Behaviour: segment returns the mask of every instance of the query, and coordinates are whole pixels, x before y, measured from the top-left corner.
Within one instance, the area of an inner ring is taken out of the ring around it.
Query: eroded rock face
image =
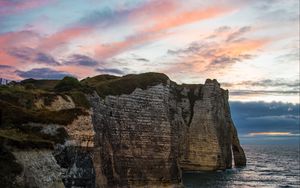
[[[92,156],[93,158],[94,138],[95,134],[92,122],[92,110],[86,110],[87,115],[81,115],[76,117],[70,124],[66,125],[51,124],[31,123],[25,125],[35,128],[40,128],[40,132],[44,134],[44,135],[55,136],[60,134],[60,129],[64,129],[68,136],[63,142],[62,144],[57,144],[53,150],[18,150],[13,153],[17,160],[24,169],[21,176],[16,181],[21,182],[18,184],[29,187],[54,188],[66,187],[67,188],[76,187],[95,188],[95,171]],[[56,110],[75,108],[74,101],[67,95],[68,101],[64,100],[61,96],[57,96],[57,98],[50,104],[48,106],[44,104],[40,107],[52,110],[58,109]]]
[[[235,165],[245,165],[245,155],[239,143],[235,128],[231,119],[228,101],[228,92],[222,89],[216,80],[207,80],[204,85],[185,85],[179,86],[170,82],[166,85],[159,85],[151,87],[145,90],[137,89],[130,95],[108,96],[104,99],[100,98],[96,93],[88,97],[93,109],[93,122],[95,133],[95,142],[94,163],[96,171],[96,183],[98,187],[126,187],[155,186],[159,187],[181,185],[181,171],[191,171],[224,169],[232,167],[232,147],[234,155]]]
[[[157,85],[147,90],[137,89],[130,95],[110,96],[103,100],[99,98],[96,94],[90,97],[94,112],[94,126],[96,133],[95,146],[99,151],[102,167],[101,176],[107,181],[101,182],[99,186],[109,186],[107,187],[117,186],[121,187],[144,186],[149,184],[153,186],[179,184],[180,182],[180,176],[176,156],[173,155],[173,138],[175,133],[172,129],[172,126],[169,121],[169,110],[167,105],[169,100],[169,88],[161,85]]]
[[[24,187],[35,187],[56,188],[63,188],[64,186],[61,178],[63,171],[57,163],[50,150],[44,150],[40,151],[36,150],[31,150],[29,151],[15,151],[14,154],[18,162],[22,165],[24,169],[22,174],[18,179],[22,183]]]
[[[50,136],[62,134],[61,129],[65,130],[68,136],[62,143],[55,146],[54,150],[38,151],[19,151],[13,152],[19,162],[25,168],[20,180],[30,187],[87,187],[93,188],[122,187],[182,187],[181,175],[183,171],[218,170],[232,167],[232,155],[236,166],[242,166],[246,164],[245,154],[239,143],[237,132],[232,121],[228,101],[228,92],[222,89],[216,80],[207,80],[205,84],[185,85],[178,85],[170,80],[165,84],[160,84],[143,89],[136,88],[131,94],[125,94],[118,96],[107,96],[103,99],[95,92],[86,96],[92,109],[85,109],[86,114],[77,116],[69,125],[31,123],[27,126],[40,127],[42,133]],[[40,102],[35,105],[50,110],[71,109],[76,107],[71,98],[67,96],[68,101],[59,96],[50,105]]]

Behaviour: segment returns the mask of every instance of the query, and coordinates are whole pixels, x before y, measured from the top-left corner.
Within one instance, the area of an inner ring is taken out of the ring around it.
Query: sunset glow
[[[249,133],[249,136],[299,136],[299,134],[293,134],[290,132],[256,132],[254,133]]]
[[[208,78],[215,78],[221,83],[223,88],[231,90],[230,99],[236,101],[252,101],[261,100],[269,102],[276,101],[299,103],[299,0],[277,1],[254,1],[238,0],[212,1],[208,2],[193,0],[182,1],[176,0],[138,0],[130,1],[106,0],[102,1],[92,0],[87,1],[81,0],[72,1],[42,0],[15,1],[5,0],[0,2],[0,77],[12,80],[19,80],[31,78],[59,79],[64,75],[72,75],[80,79],[100,74],[112,74],[116,75],[135,74],[149,71],[166,73],[170,78],[179,83],[202,83]]]

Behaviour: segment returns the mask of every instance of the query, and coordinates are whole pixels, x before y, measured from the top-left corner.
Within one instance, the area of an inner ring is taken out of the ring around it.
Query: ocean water
[[[299,145],[243,145],[247,159],[247,166],[242,168],[235,168],[217,172],[187,173],[183,174],[183,184],[188,188],[212,187],[213,188],[223,187],[234,188],[240,187],[244,188],[251,187],[267,188],[272,187],[295,187],[300,188],[300,166],[299,162],[300,158],[299,149]]]

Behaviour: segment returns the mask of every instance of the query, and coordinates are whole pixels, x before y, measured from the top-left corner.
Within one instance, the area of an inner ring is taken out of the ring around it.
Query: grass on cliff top
[[[66,125],[72,122],[77,116],[82,115],[88,115],[88,113],[81,108],[65,109],[66,110],[55,111],[51,111],[44,109],[36,110],[21,108],[23,107],[13,105],[9,103],[0,100],[0,105],[2,112],[2,119],[1,126],[21,125],[22,124],[31,122],[48,124],[51,123],[57,124]]]
[[[88,78],[82,81],[82,83],[86,84],[91,87],[95,88],[98,94],[102,97],[104,97],[108,95],[114,95],[129,94],[133,92],[136,88],[146,89],[150,86],[153,86],[161,83],[165,85],[169,79],[165,74],[159,73],[155,73],[149,72],[151,73],[145,73],[136,75],[132,74],[121,77],[112,76],[108,75],[102,75],[91,78]]]
[[[41,80],[31,79],[28,79],[21,81],[21,84],[25,86],[26,87],[31,88],[29,87],[33,88],[36,88],[44,90],[49,90],[47,91],[53,90],[60,80]]]
[[[67,95],[71,97],[75,103],[76,107],[80,107],[88,109],[91,106],[85,96],[86,91],[91,92],[91,88],[86,85],[80,84],[78,80],[75,80],[75,84],[72,79],[70,83],[68,79],[66,80],[57,81],[55,85],[51,90],[49,86],[47,90],[33,86],[28,87],[28,82],[26,79],[24,85],[23,81],[19,84],[12,85],[8,86],[0,86],[0,100],[22,107],[29,109],[35,108],[34,102],[35,102],[39,99],[43,100],[45,105],[49,106],[58,96],[60,96],[67,101],[68,101]],[[43,82],[46,80],[37,80],[29,79],[30,82],[33,83],[41,81]]]

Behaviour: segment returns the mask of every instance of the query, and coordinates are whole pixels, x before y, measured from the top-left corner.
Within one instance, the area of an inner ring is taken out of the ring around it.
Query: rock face
[[[169,79],[165,82],[145,86],[141,89],[137,87],[134,91],[118,95],[121,91],[118,85],[116,95],[105,95],[98,90],[85,96],[91,107],[83,109],[85,113],[75,115],[74,119],[66,124],[29,122],[20,126],[29,126],[31,130],[40,131],[43,136],[42,143],[55,136],[59,138],[65,132],[67,136],[57,140],[53,148],[41,149],[17,149],[12,152],[23,169],[22,173],[14,180],[17,184],[29,187],[85,187],[89,188],[128,187],[182,187],[181,172],[211,170],[220,170],[232,167],[232,156],[236,167],[246,165],[245,153],[240,145],[236,130],[232,121],[228,101],[228,91],[221,89],[219,83],[215,80],[206,80],[205,84],[179,85]],[[45,99],[37,98],[35,104],[36,108],[41,110],[65,112],[78,107],[71,97],[58,95],[50,102],[46,103]],[[108,84],[101,88],[107,88],[109,92],[112,87]],[[2,133],[3,138],[9,133]],[[139,80],[138,84],[145,83]],[[114,77],[108,79],[119,79]]]
[[[93,109],[93,123],[95,131],[95,154],[94,163],[96,170],[96,183],[98,187],[125,187],[156,186],[161,187],[166,186],[173,187],[181,183],[181,171],[191,171],[224,169],[232,167],[232,150],[234,155],[235,165],[240,166],[245,165],[246,161],[244,153],[239,143],[235,128],[231,119],[228,101],[228,92],[222,89],[216,80],[207,80],[204,85],[183,85],[179,86],[169,81],[166,85],[161,84],[149,88],[145,90],[139,89],[128,95],[108,96],[104,99],[100,98],[96,93],[87,97]]]

